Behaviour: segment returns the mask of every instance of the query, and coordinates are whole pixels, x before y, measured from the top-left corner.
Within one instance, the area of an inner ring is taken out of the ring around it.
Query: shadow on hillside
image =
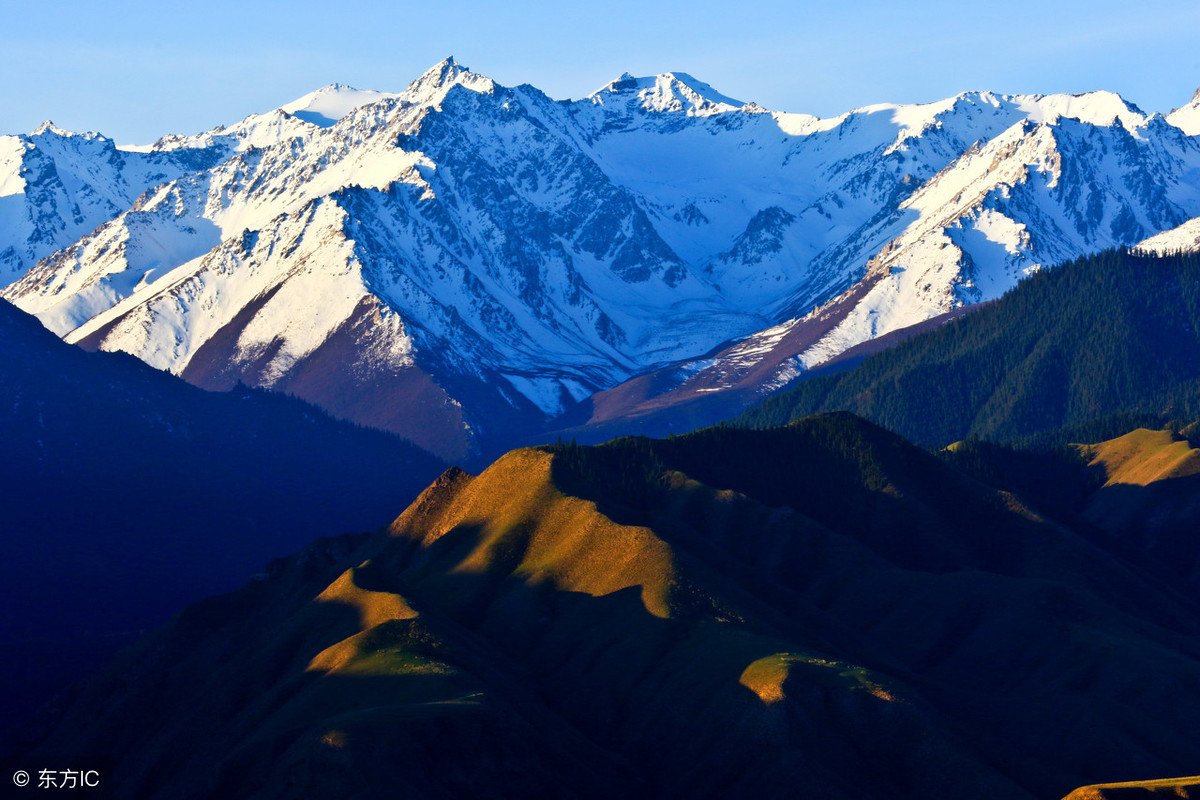
[[[1088,519],[1149,556],[1174,576],[1183,580],[1196,598],[1200,596],[1200,512],[1200,474],[1161,480],[1146,486],[1123,484],[1102,487],[1096,491],[1084,513]]]
[[[395,540],[375,544],[373,559],[354,573],[358,590],[400,593],[420,614],[415,619],[386,622],[371,629],[370,646],[345,668],[325,674],[310,668],[313,657],[360,632],[360,608],[341,602],[304,603],[302,585],[282,575],[188,609],[174,624],[128,651],[54,716],[34,752],[112,755],[122,794],[159,796],[342,793],[370,795],[392,785],[488,797],[576,794],[580,796],[793,796],[797,785],[820,785],[825,798],[854,798],[901,775],[918,787],[959,790],[998,778],[943,732],[924,710],[879,698],[816,662],[780,679],[783,701],[768,703],[741,681],[751,663],[797,649],[760,622],[721,620],[698,613],[668,620],[648,613],[638,585],[597,596],[514,577],[510,560],[500,557],[481,573],[455,571],[460,555],[481,545],[479,529],[453,529],[426,551]],[[369,547],[342,563],[356,563]]]
[[[389,763],[403,764],[405,779],[436,792],[519,793],[645,796],[788,796],[797,785],[820,786],[822,797],[863,797],[891,785],[899,796],[1046,796],[1105,778],[1117,766],[1123,774],[1182,771],[1186,746],[1169,733],[1200,707],[1193,685],[1197,650],[1145,618],[1195,630],[1195,619],[1166,618],[1147,586],[1103,586],[1107,576],[1061,531],[997,508],[981,529],[978,491],[948,497],[947,470],[921,451],[875,452],[887,475],[840,473],[837,459],[798,458],[791,447],[740,466],[718,446],[704,461],[677,439],[675,451],[607,450],[631,470],[579,490],[619,523],[646,525],[672,546],[674,566],[669,619],[650,613],[640,584],[596,596],[572,589],[569,575],[527,568],[532,522],[520,521],[500,539],[468,524],[453,529],[425,547],[402,535],[379,535],[331,567],[303,570],[301,560],[233,594],[199,604],[115,662],[106,675],[67,702],[38,746],[44,752],[110,753],[137,793],[157,786],[167,798],[199,785],[232,797],[290,784],[298,794],[369,793],[398,779]],[[631,501],[622,484],[669,465],[714,482],[745,470],[736,493],[674,479]],[[381,624],[359,638],[364,603],[391,593],[402,598],[418,616]],[[901,525],[910,525],[923,550],[897,565],[885,546]],[[352,640],[351,658],[326,674],[310,668],[318,654]],[[355,592],[336,602],[310,602],[351,566]],[[770,680],[745,682],[749,666],[793,665]],[[989,560],[977,537],[990,537],[1010,550],[1006,560]],[[1017,569],[1044,551],[1052,555],[1042,573]],[[837,506],[865,506],[838,517]]]

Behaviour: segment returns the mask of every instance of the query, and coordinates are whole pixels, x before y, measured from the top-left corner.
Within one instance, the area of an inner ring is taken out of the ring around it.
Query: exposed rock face
[[[1178,117],[1146,116],[1112,93],[1008,97],[980,91],[921,106],[872,106],[829,119],[773,112],[734,100],[683,73],[616,80],[582,101],[556,102],[530,86],[503,87],[449,59],[397,94],[365,93],[334,85],[271,112],[196,136],[174,136],[135,150],[47,127],[32,135],[0,138],[0,262],[5,296],[71,342],[128,353],[208,387],[232,380],[291,391],[361,423],[385,426],[452,457],[504,444],[587,415],[581,401],[649,371],[674,370],[654,387],[687,400],[721,394],[734,410],[859,343],[999,295],[1032,270],[1084,253],[1140,241],[1200,214],[1200,145]],[[608,396],[600,423],[642,412],[614,400],[646,395],[643,388]],[[328,367],[332,351],[351,363]]]

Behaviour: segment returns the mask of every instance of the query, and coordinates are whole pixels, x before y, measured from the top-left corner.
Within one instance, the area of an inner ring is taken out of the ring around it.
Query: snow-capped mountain
[[[170,152],[136,152],[117,147],[113,141],[95,133],[77,134],[61,130],[48,121],[30,135],[0,136],[0,281],[7,284],[20,277],[39,260],[72,243],[130,207],[144,191],[180,175],[212,167],[220,157],[214,151],[182,147]]]
[[[1200,135],[1200,89],[1197,90],[1188,104],[1174,110],[1166,117],[1169,122],[1191,136]]]
[[[1132,244],[1200,215],[1200,143],[1183,112],[1148,116],[1112,93],[1009,97],[981,91],[922,106],[871,106],[830,119],[776,112],[733,99],[681,72],[640,79],[626,74],[579,101],[555,101],[531,86],[505,87],[447,58],[396,95],[329,86],[273,111],[195,136],[169,136],[145,147],[123,149],[96,135],[78,136],[50,130],[0,140],[0,257],[12,283],[2,294],[72,343],[126,352],[212,389],[242,382],[290,391],[351,419],[397,431],[444,455],[459,457],[481,442],[499,444],[544,428],[562,414],[587,421],[591,396],[606,391],[607,419],[633,414],[656,397],[766,392],[861,342],[998,295],[1039,266],[1116,244]],[[660,376],[632,393],[611,390],[643,373]]]
[[[1200,251],[1200,217],[1189,220],[1177,227],[1148,238],[1137,246],[1137,250],[1162,255],[1181,253],[1188,253]]]

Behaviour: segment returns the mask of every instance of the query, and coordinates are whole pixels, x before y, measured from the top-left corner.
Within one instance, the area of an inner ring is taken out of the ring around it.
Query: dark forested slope
[[[1037,273],[990,306],[866,359],[853,369],[804,381],[739,418],[752,427],[776,426],[818,411],[845,409],[872,420],[920,444],[944,445],[969,437],[1018,440],[1050,432],[1092,440],[1122,434],[1136,423],[1200,415],[1200,254],[1161,257],[1110,250]]]
[[[186,603],[240,584],[272,557],[288,554],[320,535],[379,527],[444,467],[438,460],[399,438],[334,420],[303,402],[259,391],[204,392],[123,354],[90,354],[60,341],[31,317],[0,300],[0,605],[4,610],[0,636],[6,656],[2,710],[25,708],[82,663],[111,650],[131,631],[164,621]]]
[[[111,756],[120,795],[143,797],[576,797],[1049,798],[1087,784],[1139,775],[1183,775],[1195,762],[1194,722],[1200,710],[1200,611],[1184,584],[948,466],[941,459],[849,414],[833,413],[775,430],[711,429],[665,441],[626,438],[600,447],[565,445],[509,453],[476,477],[453,469],[442,476],[386,530],[359,544],[331,541],[309,549],[237,592],[193,606],[46,713],[27,733],[28,756],[76,753]]]

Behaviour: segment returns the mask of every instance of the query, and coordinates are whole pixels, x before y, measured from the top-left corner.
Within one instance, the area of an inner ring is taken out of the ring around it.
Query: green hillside
[[[884,426],[919,444],[943,446],[972,436],[1014,442],[1040,435],[1093,441],[1122,434],[1133,427],[1176,417],[1200,417],[1200,254],[1155,257],[1112,250],[1036,273],[995,303],[874,356],[845,372],[807,380],[740,417],[739,422],[755,427],[777,426],[819,411],[846,409]]]

